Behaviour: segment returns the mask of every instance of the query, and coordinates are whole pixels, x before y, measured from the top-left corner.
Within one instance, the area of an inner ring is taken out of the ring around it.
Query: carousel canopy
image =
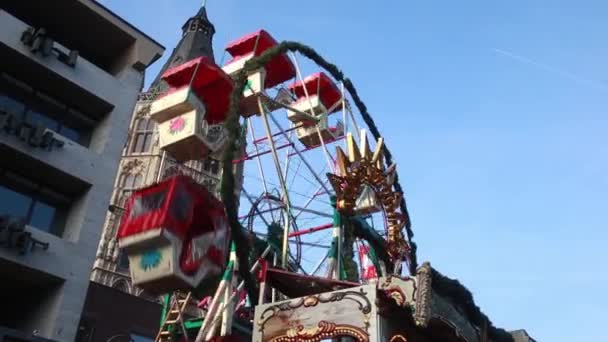
[[[206,108],[206,121],[211,124],[216,124],[224,121],[228,112],[231,93],[233,89],[233,83],[231,78],[218,66],[206,57],[199,57],[167,70],[161,77],[170,87],[168,94],[178,89],[191,85],[194,92],[203,102]]]
[[[233,63],[238,60],[252,55],[258,56],[268,49],[278,45],[276,40],[265,30],[260,30],[244,36],[228,44],[225,50],[233,57],[227,64]],[[283,54],[272,59],[265,65],[266,73],[265,88],[273,87],[294,77],[295,75],[295,69],[292,63],[286,55]]]
[[[338,102],[341,100],[341,92],[329,76],[322,72],[318,72],[307,77],[302,81],[295,82],[289,85],[289,90],[294,93],[298,100],[298,102],[302,101],[306,101],[306,93],[310,96],[318,95],[320,101],[328,110]],[[338,111],[340,108],[336,107],[332,112]]]

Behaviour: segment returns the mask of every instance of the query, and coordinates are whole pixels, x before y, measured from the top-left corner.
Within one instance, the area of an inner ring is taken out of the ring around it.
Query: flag
[[[370,258],[370,247],[363,244],[359,246],[359,260],[361,260],[361,266],[362,270],[361,279],[366,280],[377,278],[377,273],[376,268],[373,262]]]

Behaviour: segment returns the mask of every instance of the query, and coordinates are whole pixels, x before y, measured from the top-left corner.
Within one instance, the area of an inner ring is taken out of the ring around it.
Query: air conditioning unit
[[[67,54],[58,51],[59,53],[58,59],[62,62],[68,65],[68,66],[75,67],[79,54],[79,52],[75,50],[72,50]]]

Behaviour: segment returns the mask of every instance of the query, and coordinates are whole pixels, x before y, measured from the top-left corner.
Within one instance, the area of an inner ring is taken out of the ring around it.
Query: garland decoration
[[[431,268],[431,282],[433,291],[444,298],[448,298],[453,301],[455,305],[459,306],[463,311],[465,315],[475,326],[480,327],[487,323],[489,337],[491,341],[500,342],[514,342],[512,335],[504,329],[495,327],[489,319],[475,303],[471,292],[457,280],[445,276],[433,268]]]
[[[355,232],[350,227],[347,220],[343,234],[344,239],[343,244],[342,254],[343,268],[345,275],[345,280],[353,282],[357,282],[359,279],[359,270],[355,260],[354,244],[355,242]]]

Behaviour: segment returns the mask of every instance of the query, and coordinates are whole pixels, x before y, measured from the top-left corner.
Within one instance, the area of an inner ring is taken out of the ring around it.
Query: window
[[[210,191],[215,191],[215,187],[217,183],[216,180],[214,180],[209,178],[205,178],[204,180],[203,178],[202,184]]]
[[[134,191],[142,186],[143,178],[140,174],[123,174],[119,183],[122,190],[122,192],[118,201],[118,206],[125,209],[126,202]]]
[[[115,281],[112,287],[119,290],[123,292],[129,293],[129,285],[127,281],[123,279],[118,279],[120,280]]]
[[[212,158],[206,158],[203,164],[203,169],[206,171],[211,173],[215,175],[219,173],[220,167],[220,163],[219,161]]]
[[[133,342],[153,342],[154,340],[153,338],[144,336],[143,335],[133,334],[133,333],[130,335]]]
[[[129,261],[127,253],[125,253],[122,249],[119,253],[118,261],[117,265],[117,269],[120,271],[128,271],[129,269]]]
[[[127,175],[123,175],[123,180],[121,186],[124,190],[125,189],[133,190],[138,188],[141,187],[143,178],[142,178],[141,174],[125,174]]]
[[[132,205],[130,214],[129,219],[134,219],[142,215],[147,214],[153,211],[157,210],[161,208],[166,198],[166,190],[163,189],[158,191],[135,197]]]
[[[180,184],[174,189],[173,198],[171,199],[170,210],[171,214],[176,221],[182,222],[186,222],[189,218],[191,214],[193,201],[189,193],[185,187]]]
[[[41,125],[70,140],[84,146],[88,146],[91,132],[93,127],[93,123],[78,111],[63,104],[49,96],[41,92],[35,90],[22,83],[4,74],[0,76],[0,112],[6,112],[11,114],[22,120],[32,126],[36,126]]]
[[[154,131],[155,127],[155,122],[151,120],[147,119],[138,119],[135,125],[135,129],[131,146],[131,153],[146,153],[150,151]]]
[[[5,214],[17,217],[21,217],[25,219],[27,224],[37,229],[59,236],[63,233],[63,226],[65,222],[65,216],[69,208],[70,203],[70,199],[51,189],[43,185],[32,182],[14,173],[0,170],[0,202],[2,206],[0,210],[0,214]]]

